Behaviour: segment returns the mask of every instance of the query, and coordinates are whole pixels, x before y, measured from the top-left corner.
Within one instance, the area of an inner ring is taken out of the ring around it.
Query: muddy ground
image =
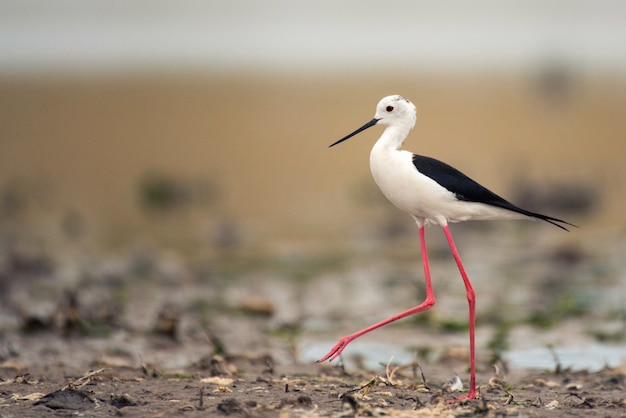
[[[0,385],[0,417],[69,416],[105,417],[110,416],[188,416],[282,417],[416,416],[554,417],[570,416],[591,417],[626,417],[626,369],[622,367],[592,373],[563,370],[543,371],[524,371],[511,376],[482,369],[479,374],[480,399],[459,403],[451,402],[463,392],[450,392],[450,383],[443,379],[451,374],[450,363],[424,364],[421,369],[415,364],[397,368],[392,366],[373,371],[347,371],[340,367],[311,364],[296,366],[277,366],[271,356],[229,355],[208,355],[197,363],[184,369],[168,370],[146,364],[135,366],[134,362],[118,357],[94,361],[92,369],[81,373],[70,366],[73,351],[56,353],[57,361],[38,367],[28,367],[17,360],[4,362],[1,371],[3,379]],[[177,344],[157,339],[151,343],[159,346],[168,345],[170,350],[177,350]],[[78,340],[73,342],[74,349],[80,349]]]
[[[555,322],[538,326],[534,314],[503,325],[502,318],[517,311],[515,299],[490,297],[488,286],[476,279],[479,298],[477,341],[479,399],[461,403],[448,402],[462,396],[468,385],[467,327],[462,287],[454,273],[454,263],[433,244],[432,262],[438,267],[436,291],[446,287],[432,313],[391,325],[353,342],[336,363],[320,365],[314,361],[332,347],[336,338],[410,304],[423,290],[414,286],[419,277],[413,249],[391,262],[388,257],[352,256],[342,259],[291,262],[229,257],[206,264],[177,260],[161,250],[127,251],[85,259],[85,254],[71,258],[18,246],[5,246],[1,263],[0,406],[0,417],[77,416],[241,416],[245,417],[302,416],[429,416],[552,417],[563,416],[610,417],[626,416],[626,368],[614,364],[594,373],[567,368],[555,353],[553,365],[540,371],[509,366],[506,350],[552,343],[566,345],[591,339],[608,346],[621,344],[623,321],[594,307],[567,309],[552,306],[548,314]],[[542,287],[522,301],[522,313],[529,311],[528,300],[541,301]],[[386,343],[379,352],[368,348],[373,342]],[[409,351],[413,361],[393,361]],[[311,278],[298,277],[300,271],[308,271]],[[496,240],[489,230],[479,235]],[[568,287],[574,279],[567,273],[565,283]],[[586,272],[585,262],[575,268]],[[553,282],[554,292],[563,290]]]
[[[329,350],[334,337],[370,319],[362,312],[344,305],[345,324],[333,313],[289,322],[284,319],[288,304],[277,305],[275,300],[261,298],[254,288],[272,289],[275,296],[290,285],[280,280],[273,285],[245,272],[220,284],[199,278],[180,279],[191,272],[170,266],[162,255],[151,261],[146,255],[123,262],[107,260],[103,265],[91,264],[71,287],[62,279],[68,274],[46,258],[20,256],[5,257],[4,276],[15,280],[4,282],[0,374],[0,417],[77,416],[101,417],[110,416],[158,416],[313,417],[368,416],[611,417],[626,416],[626,370],[623,365],[593,372],[569,370],[555,354],[554,366],[543,370],[514,369],[491,345],[495,343],[494,324],[480,314],[477,342],[479,399],[460,403],[450,402],[466,393],[468,381],[467,329],[443,330],[440,325],[406,321],[379,331],[348,346],[341,360],[328,364],[317,364],[305,352],[315,342]],[[325,288],[323,272],[302,291],[311,298],[298,302],[298,293],[290,298],[296,305],[320,304],[324,313],[332,304],[328,294],[324,304],[312,289]],[[395,342],[381,353],[361,352],[369,341]],[[415,351],[414,360],[403,364],[392,360],[399,350]],[[556,339],[572,330],[559,323],[544,332]],[[244,298],[230,298],[231,291],[253,290]],[[501,337],[514,347],[521,345],[519,336]],[[371,315],[380,317],[387,307],[377,304]],[[351,288],[350,271],[339,273]],[[384,299],[384,292],[374,290],[374,300]],[[368,367],[373,359],[379,366]]]

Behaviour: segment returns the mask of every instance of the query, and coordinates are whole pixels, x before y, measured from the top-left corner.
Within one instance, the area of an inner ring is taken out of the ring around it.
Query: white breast
[[[409,213],[414,216],[440,224],[445,224],[444,207],[456,201],[456,197],[450,192],[428,177],[418,172],[412,162],[412,152],[386,149],[374,146],[370,155],[370,166],[373,177],[376,183],[388,200],[401,210]]]

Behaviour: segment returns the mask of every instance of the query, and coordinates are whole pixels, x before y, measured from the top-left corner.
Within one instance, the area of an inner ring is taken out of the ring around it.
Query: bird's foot
[[[475,399],[477,394],[476,388],[472,388],[467,395],[451,400],[447,401],[450,403],[458,403]]]
[[[346,337],[342,337],[339,341],[327,354],[318,361],[319,363],[323,362],[327,360],[330,362],[337,358],[345,348],[352,339]]]

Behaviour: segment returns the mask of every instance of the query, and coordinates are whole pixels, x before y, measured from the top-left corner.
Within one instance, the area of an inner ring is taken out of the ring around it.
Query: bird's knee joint
[[[470,304],[475,304],[476,298],[476,296],[474,290],[472,290],[467,292],[467,299]]]

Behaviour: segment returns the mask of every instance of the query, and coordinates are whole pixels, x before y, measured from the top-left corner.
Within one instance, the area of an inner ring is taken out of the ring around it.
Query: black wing
[[[458,200],[481,203],[505,209],[531,217],[537,218],[550,223],[564,230],[569,230],[558,223],[575,226],[563,220],[523,209],[509,202],[481,185],[450,165],[430,157],[417,155],[413,155],[413,164],[419,172],[429,177],[454,194]]]

